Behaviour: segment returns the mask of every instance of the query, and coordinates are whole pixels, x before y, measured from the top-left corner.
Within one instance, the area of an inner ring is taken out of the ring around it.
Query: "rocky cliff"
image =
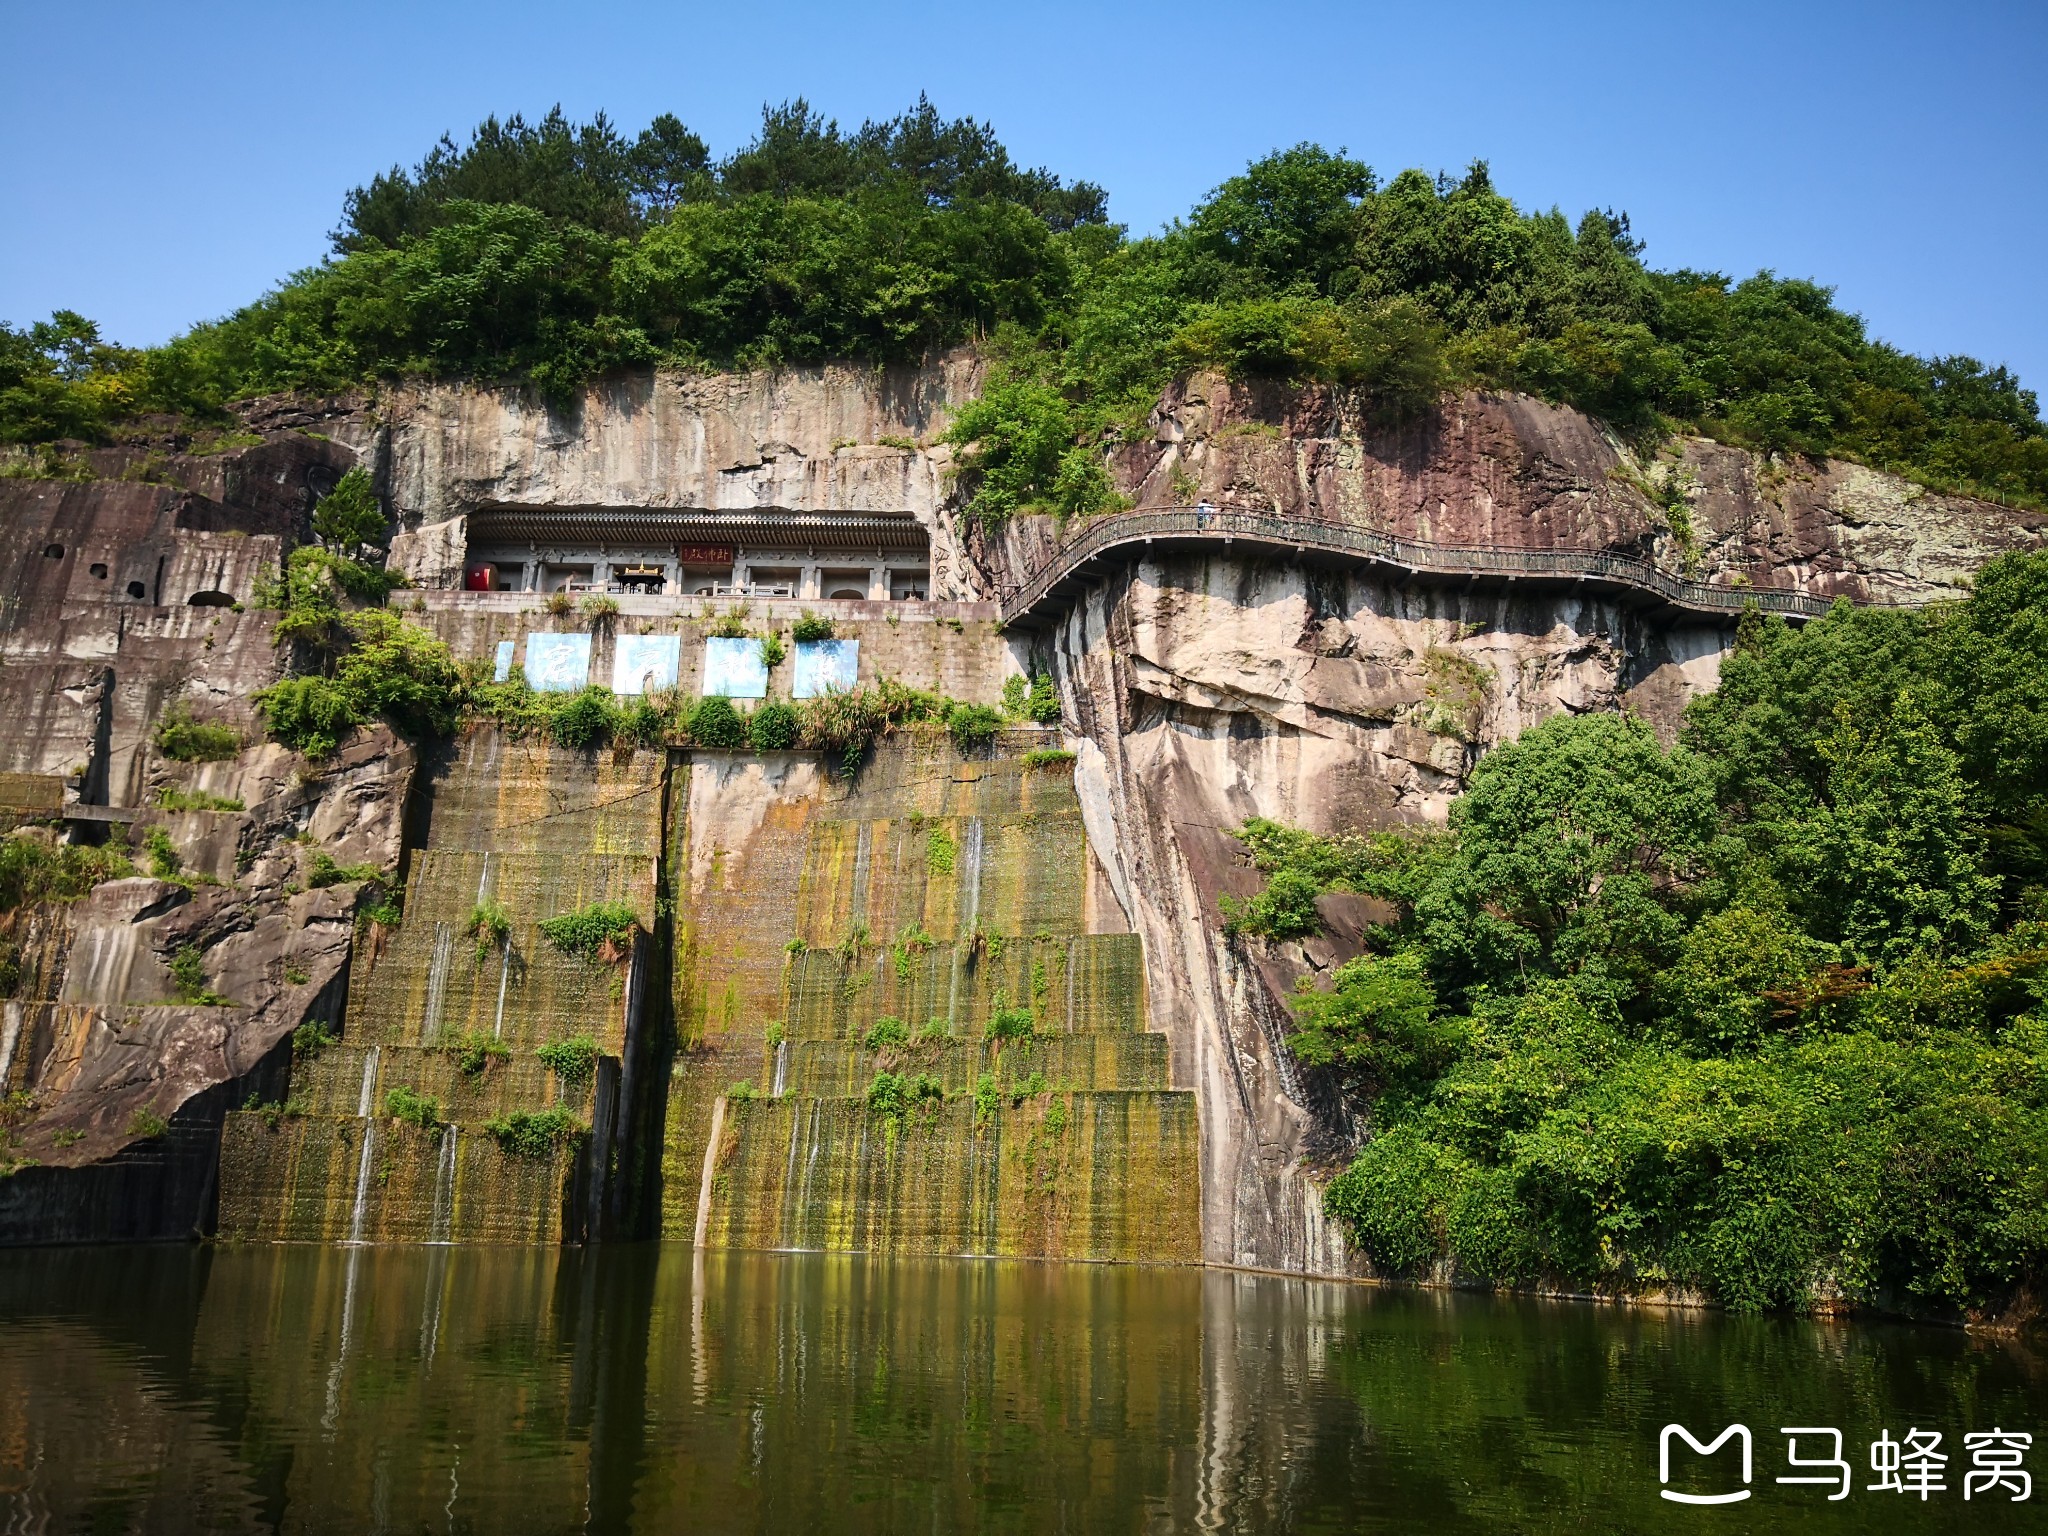
[[[1198,1106],[1202,1257],[1250,1266],[1343,1273],[1355,1262],[1321,1220],[1318,1179],[1356,1140],[1341,1103],[1286,1051],[1285,991],[1348,956],[1368,912],[1331,900],[1328,938],[1261,946],[1223,936],[1217,898],[1255,884],[1232,830],[1256,814],[1327,830],[1440,820],[1482,752],[1555,712],[1632,708],[1673,730],[1685,701],[1714,682],[1727,623],[1631,605],[1613,593],[1409,578],[1383,568],[1164,544],[1100,565],[1081,593],[1031,631],[997,634],[991,602],[1017,590],[1070,531],[1028,516],[992,531],[964,522],[940,434],[950,407],[978,386],[977,363],[963,354],[922,370],[797,369],[715,378],[648,376],[611,382],[565,412],[516,390],[409,388],[374,401],[261,401],[248,410],[252,441],[224,453],[105,449],[95,482],[0,481],[0,707],[25,727],[0,738],[0,781],[25,815],[140,844],[154,826],[171,839],[181,878],[115,881],[74,906],[17,912],[6,935],[24,958],[0,1043],[0,1080],[41,1103],[16,1145],[38,1164],[0,1182],[0,1237],[172,1234],[203,1218],[223,1111],[280,1092],[294,1026],[339,1014],[348,989],[358,885],[312,885],[311,854],[396,871],[412,754],[386,734],[362,735],[329,765],[309,765],[259,741],[246,698],[279,672],[267,617],[238,607],[303,529],[313,499],[360,455],[399,523],[393,556],[427,592],[405,600],[465,658],[573,620],[529,611],[521,594],[458,594],[467,514],[507,506],[910,512],[932,534],[933,604],[848,605],[864,667],[977,698],[1026,665],[1058,676],[1088,858],[1086,933],[1136,932],[1149,1022],[1166,1035],[1167,1081]],[[1583,416],[1524,397],[1464,396],[1422,421],[1384,427],[1353,397],[1196,378],[1174,388],[1110,463],[1139,506],[1197,501],[1450,544],[1624,554],[1712,586],[1913,603],[1952,594],[1992,554],[2041,542],[2044,519],[1832,462],[1777,464],[1698,438],[1637,453]],[[827,784],[811,764],[704,764],[670,777],[666,900],[695,914],[675,929],[672,1012],[683,1048],[710,1052],[669,1098],[660,1197],[670,1236],[689,1237],[719,1089],[774,1067],[758,1054],[782,997],[789,931],[748,917],[794,903]],[[185,763],[162,752],[156,730],[174,707],[238,732],[244,744],[221,762]],[[699,601],[628,598],[618,625],[700,635]],[[187,945],[200,950],[219,1006],[178,1003],[168,965]],[[707,1215],[739,1233],[742,1207],[713,1201]],[[173,1123],[169,1141],[140,1134],[157,1115]],[[191,1154],[165,1157],[189,1123]]]
[[[309,1020],[340,1018],[363,870],[396,867],[413,752],[380,727],[318,766],[263,740],[248,699],[282,671],[268,615],[246,610],[257,580],[275,576],[282,546],[302,535],[312,504],[354,460],[345,447],[297,432],[273,432],[221,454],[180,453],[176,444],[101,451],[94,469],[138,478],[73,481],[0,480],[0,719],[0,821],[48,823],[53,834],[127,848],[148,873],[103,884],[74,906],[30,906],[0,916],[0,945],[14,982],[0,1009],[0,1093],[35,1111],[10,1129],[2,1161],[28,1160],[0,1182],[0,1241],[188,1235],[204,1222],[212,1200],[220,1120],[228,1106],[281,1084],[293,1030]],[[218,733],[201,760],[167,751],[159,728],[175,717]],[[181,986],[172,963],[188,952],[198,967]],[[317,854],[355,879],[324,873]]]
[[[458,585],[465,516],[479,507],[520,507],[910,513],[931,532],[933,548],[933,598],[974,598],[973,574],[959,560],[948,447],[934,441],[955,405],[978,390],[982,367],[970,353],[956,353],[928,368],[804,367],[729,375],[643,374],[594,386],[574,409],[555,408],[526,390],[441,387],[399,390],[336,421],[333,430],[374,464],[401,527],[393,558],[423,585]]]
[[[1713,685],[1733,627],[1706,617],[1643,613],[1610,597],[1449,581],[1164,545],[1102,569],[1035,650],[1057,672],[1080,754],[1076,780],[1096,845],[1116,852],[1112,876],[1145,943],[1148,986],[1173,1046],[1175,1082],[1195,1090],[1201,1110],[1204,1256],[1214,1263],[1346,1274],[1358,1263],[1321,1217],[1321,1176],[1346,1161],[1359,1133],[1334,1093],[1286,1050],[1286,992],[1357,953],[1363,904],[1326,896],[1327,936],[1296,945],[1225,937],[1217,900],[1258,888],[1233,830],[1255,815],[1331,832],[1441,821],[1481,753],[1557,712],[1630,708],[1671,734],[1688,699]],[[1974,569],[2001,551],[2039,546],[2047,519],[1989,503],[1937,494],[1844,462],[1775,464],[1706,439],[1679,439],[1641,457],[1583,415],[1525,397],[1466,396],[1403,428],[1378,427],[1354,398],[1194,378],[1162,398],[1145,437],[1115,450],[1118,480],[1139,506],[1197,501],[1462,546],[1623,554],[1708,585],[1907,604],[1959,594]],[[968,551],[998,591],[1013,590],[1052,556],[1062,532],[1043,518],[969,533]]]

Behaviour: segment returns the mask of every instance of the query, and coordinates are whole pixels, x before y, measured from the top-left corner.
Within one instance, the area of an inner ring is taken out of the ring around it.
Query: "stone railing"
[[[1673,575],[1645,560],[1607,552],[1580,550],[1530,550],[1414,540],[1341,523],[1235,511],[1168,508],[1135,510],[1092,517],[1022,583],[1001,593],[1002,617],[1007,626],[1028,626],[1056,604],[1061,585],[1096,559],[1157,541],[1196,544],[1243,544],[1298,554],[1307,552],[1352,557],[1414,575],[1439,578],[1523,578],[1621,589],[1674,607],[1708,615],[1734,617],[1753,603],[1762,611],[1801,619],[1825,615],[1834,599],[1778,589],[1717,586]]]

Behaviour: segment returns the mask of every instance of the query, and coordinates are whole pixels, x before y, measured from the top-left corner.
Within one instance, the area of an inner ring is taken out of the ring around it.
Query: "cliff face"
[[[1218,898],[1257,886],[1233,830],[1255,814],[1329,831],[1441,820],[1484,750],[1558,711],[1633,708],[1672,732],[1687,699],[1713,685],[1728,627],[1569,591],[1538,593],[1169,545],[1098,569],[1094,586],[1035,638],[997,632],[992,604],[1042,565],[1067,530],[1024,516],[991,533],[961,520],[941,433],[949,410],[978,387],[977,363],[963,354],[922,370],[793,369],[717,378],[650,376],[611,382],[562,412],[516,390],[403,389],[376,401],[258,401],[245,413],[260,441],[226,454],[100,450],[97,482],[0,482],[0,708],[22,728],[0,735],[0,810],[65,815],[81,836],[170,837],[187,883],[144,878],[108,884],[74,907],[26,909],[7,922],[22,976],[0,1032],[0,1088],[32,1091],[43,1105],[14,1143],[40,1164],[0,1181],[0,1239],[179,1233],[207,1209],[222,1115],[234,1104],[282,1095],[291,1029],[307,1018],[338,1020],[349,985],[358,886],[307,887],[312,846],[345,864],[398,865],[412,753],[380,731],[319,766],[260,743],[199,765],[165,757],[155,732],[173,706],[261,741],[247,698],[281,670],[268,616],[238,609],[304,528],[313,501],[361,454],[399,520],[393,556],[428,592],[406,601],[464,657],[484,661],[532,631],[590,626],[529,610],[525,595],[457,593],[469,512],[503,506],[910,513],[931,532],[933,604],[830,604],[863,669],[983,700],[1022,664],[1058,675],[1087,855],[1078,933],[1138,935],[1145,1016],[1166,1035],[1163,1084],[1096,1044],[1100,1091],[1193,1092],[1199,1130],[1201,1255],[1218,1262],[1344,1274],[1355,1262],[1321,1219],[1319,1180],[1357,1140],[1340,1101],[1286,1051],[1285,992],[1350,956],[1369,911],[1327,898],[1330,935],[1297,945],[1251,945],[1222,935]],[[1640,459],[1583,416],[1522,397],[1468,396],[1401,428],[1377,426],[1354,398],[1194,379],[1172,390],[1111,467],[1137,505],[1212,503],[1449,543],[1623,553],[1711,584],[1909,603],[1952,594],[1986,558],[2042,542],[2044,519],[1834,463],[1778,465],[1696,438]],[[658,1195],[672,1237],[694,1226],[722,1086],[786,1068],[800,1092],[835,1100],[866,1065],[782,1016],[792,931],[822,949],[844,935],[799,923],[798,907],[839,878],[817,826],[833,796],[816,764],[744,761],[670,769],[662,795],[674,1022],[689,1066],[670,1086]],[[929,785],[846,821],[859,848],[913,846],[882,823],[918,826],[969,792],[962,764],[927,764]],[[695,689],[701,602],[632,597],[592,647],[602,681],[617,633],[678,633]],[[168,962],[190,945],[228,1006],[178,1004]],[[712,1201],[709,1231],[754,1231],[760,1211]],[[433,943],[474,896],[450,875]],[[239,804],[240,810],[166,811],[164,794]],[[168,1139],[140,1135],[145,1111],[173,1122]],[[789,1024],[790,1060],[767,1043],[770,1022]],[[351,1119],[338,1063],[334,1117]],[[251,1146],[277,1128],[242,1122]]]
[[[0,481],[0,718],[0,824],[52,818],[77,838],[129,847],[145,869],[144,839],[166,838],[174,879],[144,876],[103,884],[76,905],[23,908],[0,919],[0,939],[17,977],[0,1008],[0,1095],[25,1094],[38,1107],[3,1155],[34,1161],[0,1181],[0,1241],[185,1235],[202,1221],[211,1197],[219,1123],[228,1104],[281,1083],[284,1039],[309,1018],[338,1019],[348,973],[358,881],[313,887],[308,864],[315,846],[340,865],[396,866],[412,752],[383,730],[368,733],[320,766],[262,741],[248,699],[282,672],[269,616],[240,609],[353,457],[339,445],[288,432],[230,453],[198,456],[137,449],[101,451],[94,467],[155,479],[76,482]],[[171,710],[231,731],[242,745],[209,762],[167,757],[156,732]],[[219,1004],[180,1002],[170,962],[191,948]]]
[[[1941,495],[1841,461],[1769,463],[1746,451],[1699,438],[1675,438],[1641,461],[1594,420],[1528,396],[1465,395],[1400,428],[1377,425],[1353,394],[1317,389],[1299,391],[1198,376],[1168,392],[1152,415],[1147,439],[1124,444],[1115,457],[1119,480],[1140,505],[1187,502],[1202,494],[1217,504],[1360,525],[1411,538],[1516,549],[1579,548],[1630,553],[1719,585],[1792,588],[1824,596],[1915,602],[1955,594],[1971,572],[1998,552],[2040,544],[2048,518],[1965,497]]]
[[[1556,712],[1631,708],[1672,736],[1686,701],[1714,684],[1731,626],[1704,619],[1650,618],[1601,598],[1475,590],[1465,582],[1398,581],[1332,566],[1166,550],[1111,564],[1036,649],[1059,676],[1080,752],[1076,786],[1144,942],[1155,1014],[1170,1036],[1176,1082],[1197,1093],[1202,1134],[1204,1255],[1213,1262],[1324,1273],[1352,1273],[1359,1263],[1322,1219],[1319,1189],[1359,1136],[1333,1091],[1286,1050],[1288,991],[1357,953],[1363,904],[1325,897],[1328,935],[1298,945],[1226,938],[1217,901],[1259,887],[1234,829],[1258,815],[1329,832],[1441,821],[1481,753]],[[1527,398],[1467,396],[1400,430],[1377,427],[1344,395],[1240,386],[1198,377],[1161,400],[1147,438],[1116,450],[1118,481],[1139,506],[1209,500],[1220,508],[1310,518],[1440,543],[1625,554],[1709,584],[1908,603],[1959,594],[1971,571],[1998,553],[2041,544],[2044,518],[1987,503],[1936,494],[1843,462],[1773,466],[1713,441],[1679,440],[1644,464],[1584,416]],[[968,546],[998,590],[1012,591],[1049,558],[1062,532],[1042,518],[1020,518],[993,535],[973,529]]]
[[[1260,884],[1233,832],[1253,815],[1329,832],[1441,821],[1482,750],[1557,712],[1634,707],[1669,725],[1692,692],[1711,683],[1725,635],[1714,626],[1653,627],[1609,602],[1433,590],[1249,560],[1189,554],[1146,559],[1104,581],[1045,643],[1080,743],[1076,781],[1097,845],[1114,851],[1116,880],[1144,940],[1155,1018],[1170,1036],[1176,1083],[1194,1089],[1202,1112],[1205,1257],[1217,1262],[1341,1274],[1351,1263],[1321,1217],[1317,1168],[1340,1160],[1356,1137],[1334,1094],[1283,1047],[1289,1019],[1281,1001],[1300,976],[1320,974],[1356,954],[1364,905],[1328,897],[1331,935],[1296,946],[1225,937],[1218,898],[1250,895]]]
[[[459,585],[463,516],[479,507],[625,508],[913,514],[931,534],[933,598],[975,597],[958,557],[950,495],[950,449],[932,442],[953,407],[979,389],[980,364],[961,352],[924,369],[817,366],[728,375],[646,374],[594,386],[574,410],[556,409],[523,390],[439,387],[394,392],[343,432],[376,465],[403,530],[393,556],[423,585]]]

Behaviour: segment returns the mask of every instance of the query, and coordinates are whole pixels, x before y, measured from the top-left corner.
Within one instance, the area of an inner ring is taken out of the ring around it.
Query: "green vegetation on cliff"
[[[1849,607],[1800,631],[1749,616],[1716,693],[1695,702],[1674,748],[1628,716],[1559,717],[1485,756],[1439,836],[1323,839],[1258,822],[1245,829],[1268,885],[1234,914],[1236,931],[1296,936],[1316,927],[1314,896],[1335,888],[1377,896],[1395,912],[1366,955],[1295,997],[1298,1055],[1330,1068],[1372,1106],[1373,1134],[1327,1201],[1380,1266],[1414,1274],[1448,1263],[1467,1280],[1696,1287],[1736,1307],[1800,1305],[1832,1295],[1918,1307],[1983,1307],[2048,1274],[2048,556],[2007,556],[1985,568],[1970,599],[1911,613]]]
[[[595,376],[649,364],[715,368],[821,359],[909,361],[958,342],[988,343],[997,364],[985,395],[953,423],[975,511],[996,518],[1026,506],[1086,513],[1114,500],[1103,452],[1175,376],[1195,368],[1364,389],[1387,419],[1419,412],[1455,386],[1521,389],[1579,407],[1637,435],[1683,426],[1772,453],[1834,453],[1940,485],[2038,505],[2048,501],[2048,442],[2033,394],[2006,370],[1965,357],[1918,359],[1872,339],[1823,287],[1803,280],[1650,269],[1624,214],[1524,212],[1495,189],[1482,162],[1457,179],[1409,170],[1383,181],[1364,163],[1305,144],[1254,162],[1162,234],[1134,240],[1108,221],[1101,189],[1014,166],[986,124],[944,120],[923,100],[904,116],[844,132],[799,102],[766,111],[756,140],[722,160],[668,115],[630,141],[605,122],[488,120],[464,147],[444,138],[413,171],[396,168],[348,194],[333,256],[232,315],[147,352],[115,347],[70,311],[20,330],[0,326],[0,442],[94,439],[135,413],[213,414],[229,398],[276,390],[333,391],[406,378],[525,379],[560,401]]]

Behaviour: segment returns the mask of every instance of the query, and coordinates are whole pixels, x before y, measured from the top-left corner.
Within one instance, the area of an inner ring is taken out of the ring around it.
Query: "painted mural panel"
[[[814,698],[828,693],[850,691],[858,682],[858,641],[853,639],[832,639],[797,643],[795,648],[794,697],[798,699]]]
[[[612,688],[617,695],[634,695],[674,686],[678,680],[680,659],[680,637],[675,635],[621,635],[616,639]]]
[[[736,638],[710,638],[706,640],[703,692],[705,696],[720,695],[737,699],[759,699],[765,697],[767,689],[767,670],[758,639],[751,637]]]
[[[500,641],[496,644],[493,680],[497,683],[503,683],[508,681],[514,657],[515,642],[509,639]]]
[[[589,677],[591,636],[587,634],[559,634],[531,632],[526,637],[524,672],[530,687],[539,692],[575,692],[584,687]]]

